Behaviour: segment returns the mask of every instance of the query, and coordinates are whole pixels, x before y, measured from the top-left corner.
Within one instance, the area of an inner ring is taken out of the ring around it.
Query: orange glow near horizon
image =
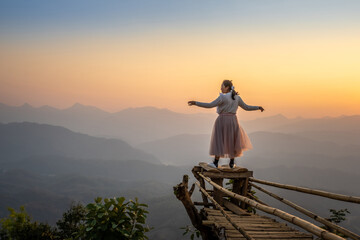
[[[253,105],[261,105],[267,110],[263,113],[241,113],[245,118],[250,118],[273,115],[280,113],[288,117],[316,117],[360,114],[360,72],[358,68],[360,52],[359,37],[349,36],[343,33],[328,35],[307,34],[305,38],[301,32],[286,35],[270,33],[254,34],[246,36],[234,35],[230,38],[219,36],[206,37],[201,35],[175,37],[167,32],[144,36],[134,36],[130,39],[114,38],[94,38],[90,41],[83,38],[75,39],[64,39],[55,43],[46,41],[21,45],[0,42],[0,79],[1,83],[0,102],[11,105],[20,105],[26,102],[34,106],[50,105],[59,108],[66,108],[77,102],[86,105],[93,105],[110,112],[114,112],[129,107],[154,106],[184,113],[215,112],[215,108],[211,110],[187,106],[187,100],[211,101],[217,97],[222,79],[232,79],[236,88],[246,103]]]

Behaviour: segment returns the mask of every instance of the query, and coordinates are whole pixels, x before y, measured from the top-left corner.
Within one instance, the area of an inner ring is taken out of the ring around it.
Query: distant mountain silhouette
[[[66,109],[57,109],[46,106],[37,108],[32,107],[28,104],[18,107],[8,106],[4,104],[0,104],[0,122],[4,123],[25,121],[41,123],[65,127],[73,131],[89,134],[95,136],[117,138],[122,139],[129,143],[136,144],[152,140],[159,139],[184,133],[196,133],[201,134],[209,132],[216,117],[215,114],[183,114],[174,112],[167,109],[161,109],[153,107],[131,108],[114,113],[109,113],[92,106],[87,106],[77,103],[71,107]]]
[[[155,157],[132,147],[127,143],[118,139],[107,139],[98,137],[94,137],[84,134],[73,132],[63,127],[34,123],[24,122],[22,123],[16,123],[0,124],[0,161],[3,162],[18,160],[31,156],[38,156],[55,155],[83,159],[118,160],[140,160],[152,162],[159,162]]]
[[[201,162],[209,160],[210,158],[208,153],[210,141],[210,135],[206,134],[201,134],[197,135],[191,134],[182,134],[179,135],[163,139],[144,143],[137,146],[138,148],[143,150],[155,156],[159,159],[165,164],[176,165],[180,166],[183,165],[195,165]]]
[[[289,133],[305,132],[314,131],[322,131],[341,132],[360,131],[360,115],[348,116],[330,117],[316,118],[312,119],[312,118],[307,119],[298,117],[298,118],[289,119],[282,115],[278,114],[273,116],[255,119],[255,120],[241,122],[247,131],[251,132],[258,131],[271,131]]]
[[[256,131],[266,131],[274,129],[283,125],[303,120],[302,118],[293,119],[289,119],[285,117],[285,116],[281,114],[276,115],[262,118],[258,118],[253,120],[247,121],[240,121],[241,125],[249,132]]]
[[[344,145],[328,141],[318,141],[305,137],[294,134],[270,132],[256,132],[248,134],[253,145],[253,149],[244,152],[244,155],[238,160],[239,164],[252,168],[271,167],[275,165],[288,166],[316,167],[321,168],[321,167],[352,172],[358,172],[360,169],[360,163],[358,160],[360,156],[360,148],[356,145]],[[201,161],[212,161],[208,154],[210,139],[210,135],[180,135],[161,140],[153,141],[139,145],[138,148],[152,154],[165,163],[176,165],[193,165]],[[220,160],[225,164],[227,161]]]
[[[177,113],[169,110],[152,107],[129,108],[118,112],[112,113],[107,112],[92,106],[88,106],[77,103],[70,107],[65,109],[58,109],[47,106],[36,108],[28,104],[18,107],[9,106],[0,103],[0,122],[4,123],[25,121],[41,123],[65,127],[73,131],[89,134],[93,136],[116,138],[122,139],[131,144],[138,144],[170,137],[183,134],[210,134],[216,117],[214,112],[206,114],[187,114]],[[299,117],[291,119],[279,114],[273,116],[261,118],[249,121],[241,121],[241,117],[238,118],[245,130],[249,133],[259,131],[268,131],[288,133],[298,133],[303,132],[307,137],[317,140],[323,140],[315,134],[305,134],[306,133],[317,131],[328,132],[334,132],[329,141],[339,142],[336,133],[348,133],[353,136],[347,138],[347,143],[356,139],[360,139],[360,115],[352,116],[328,117],[312,119],[307,119]]]
[[[179,227],[190,224],[182,207],[172,193],[172,187],[180,181],[183,174],[189,174],[192,167],[201,161],[212,161],[208,154],[211,130],[216,117],[216,114],[180,114],[169,110],[150,107],[126,109],[116,113],[110,113],[94,107],[75,104],[69,108],[61,110],[48,106],[34,108],[28,104],[18,107],[10,107],[0,103],[0,121],[7,124],[0,124],[0,218],[7,214],[6,207],[17,207],[24,204],[36,220],[54,223],[68,207],[70,202],[74,200],[86,203],[92,201],[95,196],[107,197],[124,196],[128,198],[139,197],[141,202],[149,204],[149,225],[156,227],[149,235],[150,239],[182,239],[182,231]],[[301,118],[289,119],[281,114],[242,123],[255,148],[247,152],[235,162],[254,171],[254,177],[267,180],[322,189],[352,195],[359,195],[356,185],[360,178],[359,124],[357,116],[344,116],[336,118],[306,119]],[[298,195],[280,189],[277,193],[309,209],[316,205],[321,216],[328,216],[328,207],[339,209],[347,207],[352,212],[344,226],[355,231],[360,221],[360,213],[358,209],[337,201],[329,201],[310,196]],[[292,211],[264,196],[265,202],[290,212]],[[121,140],[99,137],[100,135],[116,137],[131,141],[134,147]],[[198,191],[194,191],[193,198],[201,201]],[[26,120],[44,124],[22,122]],[[225,164],[228,160],[222,159],[220,163]],[[196,181],[190,174],[190,182]],[[257,196],[264,197],[257,191]]]

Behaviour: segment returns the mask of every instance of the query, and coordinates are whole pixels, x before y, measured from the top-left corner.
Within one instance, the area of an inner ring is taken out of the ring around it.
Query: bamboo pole
[[[253,195],[250,193],[248,193],[248,196],[252,199],[266,206],[270,206],[269,205],[257,198]]]
[[[259,183],[267,185],[286,189],[290,190],[294,190],[300,192],[317,195],[329,198],[343,201],[356,203],[360,204],[360,197],[352,196],[345,195],[328,192],[325,191],[312,189],[290,185],[277,183],[258,179],[251,177],[249,179],[250,181]]]
[[[199,182],[196,182],[196,185],[199,187],[200,191],[206,195],[208,199],[210,199],[216,207],[216,208],[220,210],[225,217],[234,227],[236,229],[248,240],[255,240],[255,239],[248,235],[246,231],[240,226],[233,221],[233,220],[225,211],[206,191],[201,187]]]
[[[200,173],[198,173],[202,178],[211,184],[211,185],[220,190],[224,193],[229,196],[245,202],[250,205],[260,210],[265,212],[279,217],[300,227],[308,231],[321,238],[328,240],[345,240],[341,237],[327,231],[311,223],[300,218],[278,209],[272,207],[266,206],[248,198],[234,193],[216,184],[210,179],[206,177]]]
[[[259,186],[255,185],[254,183],[250,183],[250,185],[267,194],[282,202],[291,207],[308,216],[325,225],[331,228],[336,230],[341,233],[345,234],[344,235],[356,240],[360,240],[360,236],[354,233],[335,224],[327,220],[326,219],[316,215],[310,211],[300,206],[299,206],[292,202],[279,196],[264,189]]]

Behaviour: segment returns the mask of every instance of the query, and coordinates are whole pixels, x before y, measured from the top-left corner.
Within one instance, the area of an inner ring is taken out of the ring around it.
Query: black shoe
[[[213,163],[216,167],[217,168],[218,168],[218,164],[219,160],[218,159],[214,159]]]
[[[234,167],[234,159],[230,159],[229,167],[232,168]]]

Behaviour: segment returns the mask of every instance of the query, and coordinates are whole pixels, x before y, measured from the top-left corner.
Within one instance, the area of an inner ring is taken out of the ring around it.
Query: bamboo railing
[[[248,240],[256,240],[250,236],[249,235],[242,227],[235,223],[235,222],[225,211],[208,193],[206,190],[201,187],[199,182],[196,182],[196,184],[199,188],[202,193],[206,195],[209,200],[216,206],[216,208],[220,210],[225,217],[234,227],[236,229]]]
[[[351,196],[333,193],[320,190],[311,189],[303,187],[301,187],[290,185],[277,183],[258,179],[251,177],[249,179],[251,182],[255,182],[267,185],[295,191],[311,194],[338,200],[360,204],[360,197]]]
[[[250,186],[254,187],[263,192],[282,202],[287,205],[306,215],[323,224],[331,228],[336,230],[344,235],[353,239],[360,240],[360,236],[352,232],[333,223],[325,219],[298,205],[288,200],[268,191],[253,183],[250,183]]]
[[[198,172],[197,174],[206,181],[214,187],[223,193],[229,196],[239,200],[255,208],[270,214],[277,216],[306,230],[323,239],[330,240],[344,240],[344,238],[323,229],[307,221],[295,216],[276,208],[275,208],[261,204],[244,196],[237,194],[226,189],[222,187],[214,182],[209,178],[204,176],[202,173]]]

